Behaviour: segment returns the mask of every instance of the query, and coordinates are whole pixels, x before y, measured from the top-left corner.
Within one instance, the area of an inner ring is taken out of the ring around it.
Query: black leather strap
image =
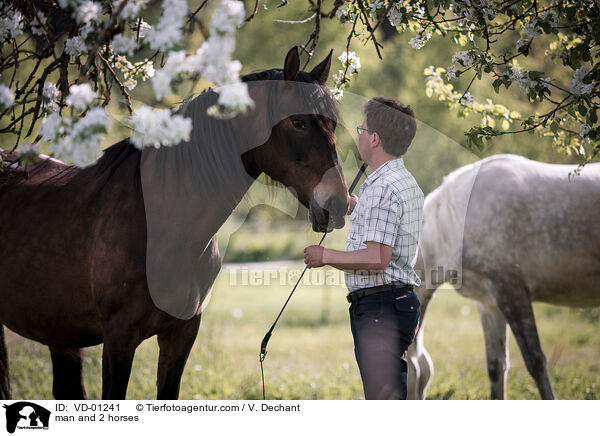
[[[369,288],[362,289],[350,292],[346,297],[348,302],[353,303],[358,302],[361,298],[378,293],[391,291],[397,289],[407,288],[412,289],[412,285],[407,285],[401,282],[392,282],[394,283],[381,285]]]

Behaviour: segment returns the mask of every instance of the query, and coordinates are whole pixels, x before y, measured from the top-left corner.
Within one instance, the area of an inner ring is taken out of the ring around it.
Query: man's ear
[[[317,82],[322,85],[326,84],[330,69],[331,64],[331,60],[333,49],[332,49],[326,58],[319,64],[310,72],[311,77]]]
[[[375,147],[376,146],[381,144],[381,139],[378,133],[377,132],[373,132],[372,137],[372,143]]]

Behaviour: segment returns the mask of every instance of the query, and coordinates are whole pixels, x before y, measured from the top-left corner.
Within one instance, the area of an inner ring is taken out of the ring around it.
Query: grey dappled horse
[[[568,174],[577,166],[545,164],[514,155],[496,155],[459,169],[447,176],[441,186],[427,196],[424,206],[424,226],[420,244],[421,255],[416,268],[423,272],[423,283],[418,291],[422,306],[422,318],[435,289],[445,281],[454,281],[458,292],[464,296],[475,300],[483,327],[492,399],[506,399],[506,383],[509,366],[508,345],[508,326],[512,330],[529,372],[536,382],[542,399],[555,399],[548,374],[545,357],[541,348],[531,303],[537,301],[573,307],[588,307],[600,305],[600,181],[600,163],[586,165],[581,174],[569,180]],[[423,326],[409,351],[410,381],[409,396],[423,399],[434,369],[423,345]]]

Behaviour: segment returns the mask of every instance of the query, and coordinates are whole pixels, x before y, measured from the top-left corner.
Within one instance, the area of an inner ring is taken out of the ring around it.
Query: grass
[[[266,390],[268,399],[362,399],[362,388],[354,357],[343,282],[330,286],[314,284],[320,278],[310,274],[313,284],[299,286],[271,339],[265,363]],[[281,276],[272,275],[270,285],[246,286],[240,270],[234,275],[224,270],[217,279],[211,301],[203,317],[201,329],[189,359],[182,381],[180,399],[260,399],[262,395],[258,357],[260,343],[291,289],[285,282],[294,282],[302,265],[298,262],[296,270],[284,271],[284,284],[280,284]],[[486,399],[489,393],[482,331],[474,304],[453,291],[442,290],[437,293],[431,304],[425,326],[425,344],[434,361],[435,373],[428,395],[429,399]],[[548,359],[550,375],[556,395],[561,399],[600,399],[600,325],[596,310],[583,311],[535,303],[534,308],[543,348]],[[48,349],[7,331],[13,399],[51,399],[52,374]],[[128,391],[128,399],[154,398],[158,347],[153,337],[141,344],[136,353]],[[510,338],[511,366],[508,379],[508,398],[513,399],[538,399],[537,388],[525,368],[513,337]],[[84,377],[89,398],[96,399],[101,397],[101,358],[102,346],[85,350]],[[322,270],[331,279],[342,280],[331,270]]]

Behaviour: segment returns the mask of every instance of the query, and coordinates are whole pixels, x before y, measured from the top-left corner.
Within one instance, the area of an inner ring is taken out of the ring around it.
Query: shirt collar
[[[404,164],[402,156],[397,158],[393,159],[387,161],[380,166],[367,177],[362,185],[368,186],[376,180],[383,174],[386,172],[399,170],[404,168]]]

